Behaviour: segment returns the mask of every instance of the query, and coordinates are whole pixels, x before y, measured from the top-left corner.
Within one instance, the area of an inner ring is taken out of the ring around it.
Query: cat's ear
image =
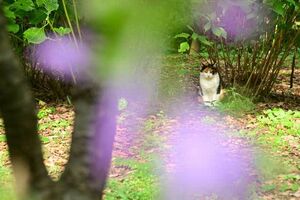
[[[201,73],[204,69],[208,67],[209,66],[204,63],[201,63],[200,68]]]
[[[211,68],[216,68],[216,66],[217,62],[214,60],[210,61],[210,62],[207,66]]]
[[[214,62],[210,64],[210,67],[214,69],[217,69],[218,67],[217,62],[214,61]]]

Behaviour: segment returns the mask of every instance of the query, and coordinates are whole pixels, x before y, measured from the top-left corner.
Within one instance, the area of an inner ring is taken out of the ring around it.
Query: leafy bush
[[[34,44],[39,44],[46,40],[47,38],[46,30],[48,29],[52,30],[55,34],[64,35],[70,33],[72,29],[71,27],[66,27],[60,26],[58,19],[54,12],[59,10],[60,6],[58,0],[22,0],[10,1],[6,0],[8,1],[4,1],[4,13],[8,20],[8,31],[14,34],[19,38],[23,39],[26,42]],[[64,0],[62,2],[65,7],[65,4]]]
[[[223,100],[217,104],[218,109],[229,114],[239,116],[247,112],[254,110],[255,106],[255,105],[252,100],[252,99],[239,93],[238,93],[236,88],[231,88],[227,90],[225,96]]]

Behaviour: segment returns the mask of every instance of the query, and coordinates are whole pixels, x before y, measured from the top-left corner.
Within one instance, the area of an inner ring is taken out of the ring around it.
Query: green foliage
[[[195,40],[199,42],[204,45],[208,46],[212,46],[213,43],[209,41],[205,35],[200,35],[195,32],[194,32],[192,28],[190,28],[192,32],[191,34],[189,33],[181,33],[174,36],[175,39],[179,39],[184,40],[180,43],[179,47],[178,52],[183,53],[188,52],[190,49],[190,45],[189,43],[193,40]],[[226,32],[221,28],[217,29],[216,30],[216,34],[219,34],[219,37],[226,35]],[[223,31],[225,32],[222,32]]]
[[[11,4],[10,9],[17,11],[29,11],[33,10],[35,6],[34,5],[33,1],[31,0],[16,0],[15,2]]]
[[[299,122],[300,118],[300,112],[298,111],[294,111],[290,110],[286,111],[280,108],[272,108],[274,109],[269,109],[264,111],[263,114],[258,116],[257,119],[259,123],[263,126],[268,127],[270,131],[277,135],[284,135],[288,134],[289,135],[296,135],[300,136],[300,126]]]
[[[299,11],[300,6],[300,2],[296,0],[280,0],[282,1],[274,0],[266,0],[265,3],[278,15],[282,17],[285,17],[286,12],[288,8],[293,7],[295,8],[295,11]]]
[[[236,88],[231,88],[227,90],[226,91],[225,96],[223,100],[217,103],[217,107],[220,111],[225,112],[232,115],[239,116],[240,116],[247,112],[254,110],[255,106],[255,105],[252,100],[252,99],[239,93],[238,93]]]
[[[4,1],[4,14],[7,18],[8,23],[7,27],[9,32],[16,35],[18,39],[19,38],[30,44],[39,44],[47,39],[46,32],[50,30],[61,35],[69,34],[72,31],[68,28],[65,28],[61,26],[59,28],[55,27],[55,24],[60,24],[60,22],[55,20],[59,19],[54,14],[54,12],[59,10],[59,5],[58,0],[17,0],[13,1]],[[59,14],[58,12],[55,14]]]
[[[258,115],[255,120],[257,126],[254,130],[247,133],[246,135],[250,138],[255,138],[256,143],[270,148],[275,151],[284,150],[294,148],[290,145],[298,141],[300,135],[299,130],[300,130],[299,125],[299,111],[286,111],[280,108],[274,108],[263,111],[263,114]]]

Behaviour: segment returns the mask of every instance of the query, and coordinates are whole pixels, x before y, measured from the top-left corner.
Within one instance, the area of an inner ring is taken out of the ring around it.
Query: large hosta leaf
[[[17,10],[30,11],[34,9],[35,7],[35,6],[32,0],[16,0],[11,6],[11,8]]]
[[[57,10],[59,6],[58,1],[59,0],[37,0],[36,2],[39,7],[43,7],[47,10],[48,14],[52,12],[53,11]]]
[[[24,38],[29,42],[27,43],[39,44],[46,40],[47,38],[45,34],[45,32],[43,28],[39,28],[34,27],[27,29],[23,34]]]

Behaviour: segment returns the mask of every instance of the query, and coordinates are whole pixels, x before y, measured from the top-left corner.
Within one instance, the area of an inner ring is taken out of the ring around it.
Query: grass
[[[128,167],[133,171],[123,179],[110,179],[108,183],[107,189],[105,195],[105,200],[113,200],[117,199],[128,200],[126,199],[145,200],[156,199],[158,192],[158,183],[157,176],[153,172],[153,164],[150,160],[146,160],[142,162],[132,158],[130,159],[119,159],[113,164],[117,167],[119,166],[124,167]]]
[[[134,152],[138,155],[130,158],[116,158],[113,164],[117,169],[119,167],[129,169],[129,174],[124,177],[120,178],[112,178],[108,180],[107,188],[105,194],[105,200],[113,200],[117,199],[128,200],[146,200],[157,199],[159,194],[159,184],[158,180],[159,178],[155,172],[156,154],[152,149],[163,149],[164,138],[157,130],[164,125],[167,119],[164,113],[161,111],[155,115],[145,120],[141,128],[141,132],[140,139],[141,143],[138,152]]]
[[[52,107],[49,107],[43,106],[39,111],[37,115],[39,120],[40,119],[41,119],[46,117],[50,114],[54,113],[56,110],[55,108],[51,106]]]
[[[5,161],[7,158],[7,152],[0,152],[0,178],[1,176],[0,183],[0,200],[15,200],[16,198],[14,190],[13,182],[13,178],[11,174],[12,174],[10,169],[4,166]]]

